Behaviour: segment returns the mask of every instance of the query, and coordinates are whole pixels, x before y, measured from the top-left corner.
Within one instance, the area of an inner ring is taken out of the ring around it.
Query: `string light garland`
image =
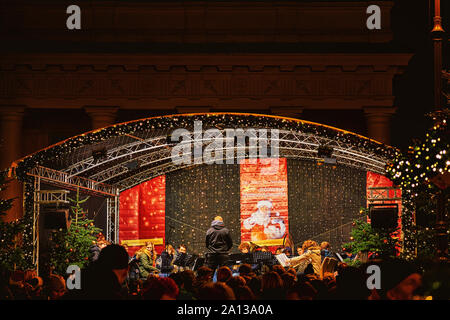
[[[416,220],[418,214],[426,212],[429,220],[436,219],[436,209],[437,195],[441,193],[448,193],[448,189],[443,191],[433,182],[437,176],[450,173],[448,114],[448,108],[447,111],[430,114],[433,118],[434,124],[427,132],[423,141],[418,141],[413,145],[409,147],[407,153],[397,153],[391,163],[386,166],[387,177],[402,189],[403,206],[402,223],[404,238],[402,255],[408,259],[413,259],[419,256],[429,256],[433,254],[436,245],[434,235],[435,231],[432,227],[419,225]],[[448,207],[448,203],[444,204]]]
[[[22,268],[27,266],[21,244],[20,234],[25,229],[24,219],[16,219],[16,220],[7,222],[3,220],[7,213],[12,207],[13,199],[0,199],[0,265],[3,270],[12,270],[15,266]],[[6,189],[8,182],[6,179],[6,172],[0,172],[0,192]]]
[[[320,136],[340,142],[350,144],[365,152],[389,159],[399,155],[398,150],[375,141],[350,132],[311,122],[289,118],[263,115],[230,113],[214,113],[212,114],[196,114],[167,116],[142,119],[114,125],[93,131],[73,137],[37,152],[18,161],[14,164],[16,177],[24,183],[24,225],[23,246],[25,259],[32,264],[33,256],[33,241],[32,237],[33,225],[33,211],[34,191],[33,180],[27,175],[35,166],[55,163],[67,156],[77,152],[79,148],[122,136],[131,135],[137,136],[139,132],[155,130],[174,130],[180,128],[184,128],[192,131],[194,121],[202,121],[204,129],[217,127],[236,128],[250,127],[255,128],[275,128]]]
[[[26,175],[32,168],[61,158],[65,155],[70,154],[81,147],[101,142],[116,137],[127,135],[134,135],[138,132],[153,130],[185,128],[192,131],[194,121],[202,121],[204,129],[216,127],[237,128],[249,127],[254,128],[277,128],[281,130],[290,130],[319,136],[350,144],[363,150],[386,158],[391,158],[398,153],[396,149],[350,132],[311,122],[296,119],[263,115],[228,113],[213,113],[209,114],[177,115],[142,119],[107,127],[76,136],[44,149],[20,160],[16,164],[15,172],[19,179],[26,179]]]

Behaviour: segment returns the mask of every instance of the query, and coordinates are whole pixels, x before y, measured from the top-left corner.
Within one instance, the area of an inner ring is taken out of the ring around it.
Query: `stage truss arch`
[[[78,189],[83,192],[107,197],[107,225],[106,236],[108,240],[114,242],[118,241],[119,193],[157,176],[181,169],[199,165],[193,161],[189,164],[177,164],[172,161],[172,148],[179,142],[174,142],[169,139],[175,129],[183,128],[189,130],[192,139],[200,137],[194,135],[194,121],[202,121],[203,125],[201,139],[202,148],[211,143],[211,139],[203,139],[203,133],[209,129],[215,129],[222,134],[223,143],[220,149],[222,156],[218,159],[235,161],[238,157],[238,148],[242,148],[246,157],[250,157],[255,146],[251,145],[226,147],[226,129],[257,129],[278,130],[278,135],[274,138],[267,136],[270,143],[277,143],[279,148],[278,157],[317,160],[321,159],[318,153],[319,147],[327,147],[333,150],[332,156],[338,164],[378,173],[384,174],[386,165],[398,151],[391,147],[350,132],[319,124],[296,119],[264,115],[231,113],[215,113],[213,114],[192,114],[165,116],[137,120],[114,125],[73,137],[14,162],[12,168],[19,179],[33,184],[36,192],[40,191],[40,183],[45,183],[65,189],[74,190]],[[32,212],[34,230],[37,226],[39,211],[35,196]],[[264,137],[253,135],[250,130],[249,137],[258,145],[267,141]]]

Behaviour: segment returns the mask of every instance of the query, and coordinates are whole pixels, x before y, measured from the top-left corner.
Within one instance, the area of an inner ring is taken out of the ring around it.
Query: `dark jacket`
[[[102,268],[95,263],[85,269],[81,269],[81,290],[74,289],[67,292],[64,296],[62,300],[121,300],[127,298],[123,295],[121,285],[118,280],[116,275],[110,270]]]
[[[225,254],[232,248],[233,244],[230,234],[228,229],[224,227],[224,222],[215,220],[211,224],[211,228],[207,231],[206,236],[206,246],[208,253],[212,253]]]
[[[163,251],[160,256],[161,260],[160,272],[163,273],[171,273],[174,268],[173,264],[174,258],[173,260],[173,255],[169,254],[167,251]]]

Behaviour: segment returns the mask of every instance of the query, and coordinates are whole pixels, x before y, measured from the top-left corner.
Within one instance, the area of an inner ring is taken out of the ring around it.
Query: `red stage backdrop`
[[[391,188],[394,186],[392,181],[383,175],[367,171],[367,197],[368,199],[370,194],[369,187],[380,187]],[[401,226],[402,200],[394,200],[392,201],[386,201],[386,203],[393,203],[398,204],[399,209],[398,216],[398,231],[394,235],[394,237],[402,238]],[[401,197],[401,189],[393,189],[388,191],[390,198]],[[370,220],[368,217],[368,223]]]
[[[152,179],[139,185],[124,191],[120,195],[119,241],[126,240],[153,239],[158,238],[162,239],[165,244],[165,185],[166,177],[164,175]],[[132,254],[140,247],[130,247],[129,253]],[[159,254],[163,249],[164,245],[155,246]]]
[[[282,239],[286,232],[288,232],[288,211],[287,166],[286,158],[278,159],[266,158],[268,159],[246,159],[241,161],[240,166],[240,195],[241,217],[241,242],[250,241],[257,242],[263,245],[279,245],[275,239]]]

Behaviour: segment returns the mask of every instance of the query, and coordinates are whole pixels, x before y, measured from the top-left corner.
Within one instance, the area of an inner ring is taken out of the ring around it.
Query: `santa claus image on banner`
[[[286,227],[283,218],[281,218],[279,212],[272,212],[273,205],[271,201],[267,200],[262,200],[257,203],[257,211],[253,212],[249,218],[245,219],[243,225],[244,229],[251,230],[251,241],[257,241],[271,239],[279,239],[283,237],[286,231]]]

